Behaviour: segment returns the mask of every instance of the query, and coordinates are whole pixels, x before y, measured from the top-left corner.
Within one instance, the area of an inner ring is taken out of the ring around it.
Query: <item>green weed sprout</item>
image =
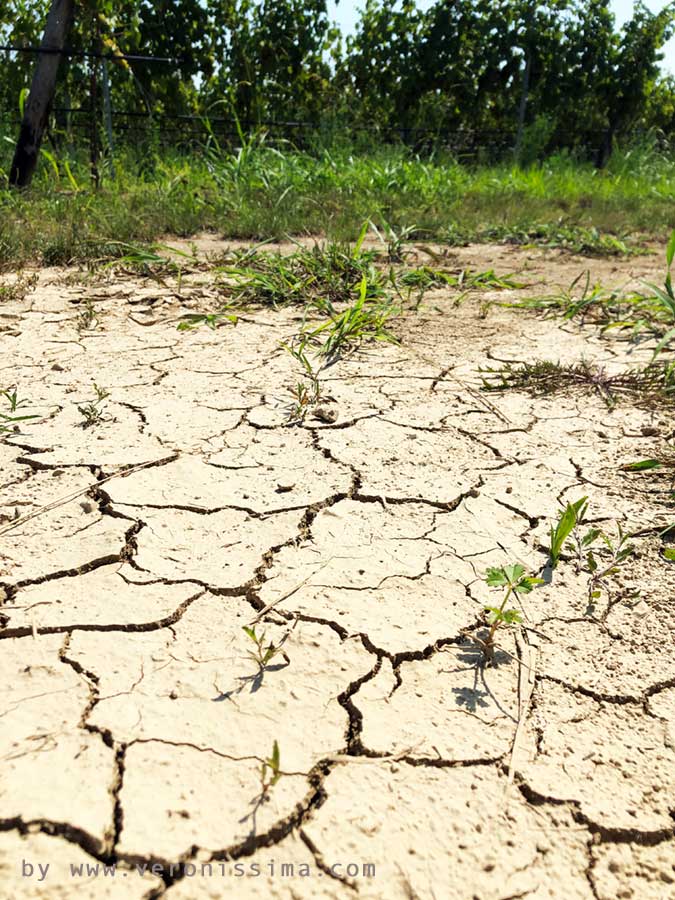
[[[99,423],[103,420],[103,408],[105,401],[110,395],[106,389],[100,387],[94,383],[93,386],[97,397],[92,401],[77,407],[78,411],[83,417],[82,427],[85,428],[91,427]]]
[[[332,315],[328,320],[312,330],[305,332],[306,340],[320,344],[319,354],[332,361],[344,351],[358,346],[364,341],[371,340],[398,343],[398,339],[385,328],[387,320],[394,314],[395,308],[390,302],[374,302],[368,299],[369,287],[367,276],[364,275],[359,286],[359,293],[355,302],[340,313]],[[319,342],[326,332],[325,342]]]
[[[93,329],[99,324],[99,317],[97,313],[95,305],[91,299],[87,299],[83,307],[78,314],[76,321],[76,328],[80,334],[85,331]]]
[[[675,294],[672,283],[671,270],[672,264],[675,257],[675,231],[673,229],[666,250],[666,256],[667,270],[663,288],[648,282],[644,283],[654,294],[655,298],[662,307],[668,319],[675,322]],[[653,356],[656,357],[675,337],[675,326],[665,333],[655,348]]]
[[[219,313],[203,314],[198,313],[192,314],[185,314],[177,327],[177,331],[184,331],[193,330],[204,325],[214,331],[220,326],[223,321],[228,321],[234,325],[238,322],[238,315],[224,312]]]
[[[26,405],[30,402],[25,398],[21,399],[18,398],[18,391],[16,387],[12,391],[8,389],[0,392],[0,396],[4,396],[9,404],[11,413],[15,412],[22,406]]]
[[[321,369],[314,368],[305,351],[306,340],[303,340],[299,346],[295,347],[288,344],[282,344],[282,348],[286,350],[303,368],[308,383],[297,382],[295,386],[289,389],[293,399],[293,404],[289,412],[289,424],[295,424],[303,421],[311,408],[321,401],[321,389],[319,377]]]
[[[647,458],[645,459],[636,461],[625,464],[621,466],[621,471],[636,472],[648,471],[660,468],[665,464],[661,460],[652,458]]]
[[[550,546],[549,555],[551,570],[557,566],[561,553],[578,522],[582,520],[587,507],[587,496],[572,503],[568,503],[566,507],[561,514],[555,526],[550,527]]]
[[[613,540],[601,528],[591,527],[583,533],[586,503],[579,511],[569,546],[576,551],[577,571],[585,570],[589,575],[588,588],[588,601],[591,606],[602,595],[602,591],[609,589],[607,579],[618,571],[618,567],[634,554],[635,548],[630,541],[631,535],[624,532],[621,524],[617,522],[617,539]]]
[[[515,594],[529,593],[538,585],[543,583],[542,579],[527,575],[524,566],[518,563],[501,567],[492,567],[487,570],[485,580],[488,587],[504,589],[505,592],[500,606],[489,606],[484,608],[488,616],[489,631],[486,638],[480,641],[486,661],[490,663],[494,660],[495,638],[497,631],[501,628],[508,628],[520,623],[522,619],[521,613],[516,609],[507,607],[508,600]]]
[[[620,523],[617,523],[618,537],[616,544],[603,532],[597,529],[593,529],[584,537],[585,547],[589,548],[586,555],[586,562],[590,575],[588,587],[588,596],[590,604],[601,596],[603,588],[607,589],[606,578],[616,573],[623,562],[634,554],[635,546],[629,542],[631,535],[624,533]],[[609,559],[605,561],[598,561],[590,546],[599,537],[609,554]]]
[[[265,799],[268,795],[271,789],[278,782],[282,775],[280,768],[280,752],[277,740],[275,738],[271,756],[262,762],[260,774],[261,784],[261,798]]]
[[[17,423],[40,417],[34,414],[16,416],[14,413],[29,402],[27,399],[19,399],[16,386],[13,390],[7,389],[0,392],[0,397],[4,397],[9,405],[9,414],[0,412],[0,433],[6,433],[15,430]]]
[[[380,241],[385,244],[387,249],[386,253],[388,262],[403,262],[406,256],[410,251],[405,251],[405,245],[409,238],[418,231],[417,226],[407,226],[396,230],[389,224],[385,222],[383,226],[385,234],[383,235],[371,220],[370,225]]]
[[[256,632],[255,627],[243,626],[243,630],[255,646],[255,651],[247,651],[249,657],[255,661],[261,671],[264,670],[267,665],[277,654],[281,652],[281,646],[276,646],[270,641],[267,647],[264,646],[265,636],[265,632],[259,635]]]

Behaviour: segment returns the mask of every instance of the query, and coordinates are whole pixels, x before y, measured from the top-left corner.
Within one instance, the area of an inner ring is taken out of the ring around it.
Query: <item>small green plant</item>
[[[255,651],[251,650],[247,651],[249,657],[253,659],[262,671],[272,659],[278,654],[282,652],[281,645],[275,645],[270,641],[266,648],[264,645],[266,633],[257,634],[255,627],[243,626],[243,630],[255,646]]]
[[[667,320],[675,323],[675,294],[673,290],[671,272],[672,265],[675,254],[675,228],[671,233],[666,250],[666,262],[667,268],[663,288],[651,283],[645,283],[653,293],[657,303],[661,305]],[[655,357],[675,338],[675,326],[664,334],[654,350]]]
[[[93,400],[77,407],[78,411],[82,416],[83,420],[81,424],[83,428],[88,428],[100,423],[103,419],[103,413],[106,399],[110,396],[108,391],[94,383],[93,385],[96,396]]]
[[[590,285],[590,273],[586,273],[585,283],[579,297],[576,289],[583,276],[576,277],[568,289],[558,294],[528,298],[504,305],[521,308],[541,310],[546,313],[562,314],[565,319],[579,318],[581,322],[600,325],[603,333],[617,329],[630,330],[634,339],[646,332],[659,338],[652,357],[657,356],[675,339],[675,292],[673,288],[671,270],[675,254],[675,229],[666,247],[666,272],[663,287],[647,281],[643,283],[650,293],[623,289],[607,290],[598,284]]]
[[[261,787],[261,799],[266,799],[270,791],[278,782],[282,776],[280,768],[280,752],[278,742],[275,738],[273,745],[271,756],[263,761],[261,765],[260,775]]]
[[[238,316],[234,314],[223,311],[222,312],[206,314],[185,314],[176,329],[182,331],[194,330],[204,325],[212,330],[216,330],[222,324],[226,321],[236,325],[238,321]]]
[[[40,417],[35,414],[21,415],[18,416],[14,414],[23,406],[27,405],[29,401],[25,399],[19,399],[17,388],[0,391],[0,397],[4,397],[9,406],[9,414],[0,412],[0,433],[8,433],[18,430],[18,423]]]
[[[550,527],[549,537],[550,541],[549,557],[551,570],[557,566],[561,553],[574,529],[583,518],[587,505],[587,498],[585,496],[572,503],[568,503],[560,515],[556,524]]]
[[[474,271],[468,268],[455,272],[445,268],[437,268],[429,266],[423,266],[413,269],[404,270],[399,277],[399,282],[405,286],[429,288],[434,287],[446,287],[461,290],[479,289],[486,290],[521,289],[530,285],[526,283],[518,281],[510,274],[498,276],[493,269],[481,271]]]
[[[375,265],[376,252],[362,250],[367,228],[366,221],[354,246],[344,243],[332,242],[317,244],[310,248],[300,245],[294,253],[280,253],[262,249],[260,245],[245,251],[234,251],[227,254],[216,268],[216,288],[237,306],[251,304],[279,307],[310,304],[321,310],[331,310],[335,304],[347,302],[362,279],[367,277],[369,298],[384,296],[386,277]]]
[[[18,397],[18,390],[15,386],[13,389],[8,389],[0,392],[0,396],[4,396],[9,404],[10,409],[10,413],[14,413],[21,407],[29,404],[29,402],[26,398],[20,399]]]
[[[481,229],[472,239],[480,241],[501,241],[526,247],[534,246],[565,250],[571,253],[595,257],[631,256],[641,253],[640,247],[634,247],[612,234],[601,234],[597,228],[577,225],[563,225],[557,222],[536,224],[521,227],[506,225],[493,226]]]
[[[23,300],[28,293],[34,291],[38,284],[39,274],[35,273],[28,275],[23,275],[20,271],[13,282],[9,283],[0,284],[0,302],[9,301]]]
[[[306,341],[317,345],[319,354],[332,362],[340,355],[359,346],[362,342],[371,340],[398,343],[398,339],[385,327],[388,320],[395,312],[395,308],[391,302],[368,302],[368,283],[365,275],[360,282],[358,297],[354,303],[341,312],[332,311],[329,320],[312,329],[305,330],[304,337]]]
[[[586,552],[586,565],[590,575],[588,586],[588,599],[591,604],[601,596],[603,590],[610,591],[607,579],[618,571],[619,566],[632,556],[635,551],[635,547],[630,541],[631,535],[623,532],[621,524],[617,523],[618,536],[615,543],[605,532],[597,529],[591,529],[581,541],[585,541],[583,548]],[[600,552],[594,553],[591,545],[599,539],[604,546]]]
[[[104,268],[127,274],[148,278],[164,285],[164,279],[168,276],[180,276],[181,269],[174,260],[157,252],[158,249],[170,249],[157,244],[157,247],[139,246],[120,241],[109,240],[106,247],[107,255],[113,259],[106,263]],[[191,259],[189,254],[171,248],[171,253]]]
[[[288,414],[288,424],[296,424],[303,421],[312,408],[318,404],[322,398],[320,379],[321,368],[315,369],[306,353],[306,341],[302,340],[298,347],[287,344],[282,345],[303,368],[306,382],[299,381],[289,390],[292,398],[292,405]]]
[[[95,328],[99,323],[99,317],[94,304],[92,300],[88,298],[79,312],[76,321],[76,327],[79,333]]]
[[[661,459],[647,458],[622,465],[620,470],[630,472],[637,472],[648,471],[658,469],[664,467],[664,463]]]
[[[601,597],[603,590],[609,593],[610,587],[608,579],[617,572],[619,567],[635,553],[635,547],[630,541],[632,536],[624,532],[620,523],[617,523],[617,536],[614,540],[602,529],[596,526],[588,526],[585,516],[589,507],[585,497],[575,503],[569,504],[561,516],[556,527],[559,531],[555,542],[561,541],[558,547],[558,553],[563,545],[575,559],[577,571],[588,573],[588,600],[590,607]]]
[[[494,661],[495,641],[498,630],[510,628],[522,621],[521,613],[516,608],[507,608],[507,604],[513,595],[531,592],[536,586],[543,583],[543,579],[527,575],[524,566],[516,562],[515,564],[488,568],[485,577],[485,582],[490,587],[504,590],[504,595],[500,606],[485,606],[489,628],[487,636],[483,639],[477,639],[482,649],[486,661],[489,665]]]
[[[380,241],[386,245],[386,257],[388,262],[402,263],[410,251],[405,251],[405,244],[418,230],[416,226],[407,226],[396,230],[389,223],[384,223],[383,228],[384,236],[380,231],[372,221],[370,225]]]

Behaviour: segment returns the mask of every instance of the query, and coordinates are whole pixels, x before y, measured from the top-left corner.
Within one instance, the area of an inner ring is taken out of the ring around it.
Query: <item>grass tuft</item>
[[[534,362],[508,363],[499,368],[483,368],[479,370],[482,377],[482,389],[488,391],[522,390],[536,396],[549,395],[564,391],[580,390],[595,393],[611,408],[624,398],[638,404],[650,405],[665,401],[672,402],[675,397],[675,362],[665,363],[654,363],[641,368],[635,368],[611,375],[604,367],[584,362],[565,364],[543,360]]]

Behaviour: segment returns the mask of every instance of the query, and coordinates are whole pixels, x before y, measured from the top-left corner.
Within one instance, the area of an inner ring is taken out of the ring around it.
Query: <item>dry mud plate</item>
[[[656,900],[675,897],[675,683],[673,565],[664,560],[660,533],[673,518],[671,476],[622,472],[622,464],[656,455],[674,438],[671,411],[622,403],[610,410],[597,393],[566,391],[538,399],[521,392],[482,394],[478,369],[505,360],[589,361],[616,371],[648,362],[651,351],[577,325],[501,307],[484,308],[495,295],[477,292],[457,307],[450,293],[438,290],[394,325],[402,344],[368,344],[324,372],[325,408],[288,427],[288,387],[298,381],[298,364],[279,346],[300,328],[301,310],[249,309],[234,326],[177,332],[177,317],[208,302],[208,277],[177,285],[120,274],[94,282],[43,269],[36,291],[1,305],[2,387],[15,384],[38,417],[3,436],[0,520],[0,895],[9,898],[340,898]],[[615,536],[617,523],[634,534],[635,551],[590,609],[587,576],[568,558],[547,572],[548,531],[564,504],[587,495],[590,521]],[[484,606],[497,598],[484,584],[485,569],[518,561],[546,582],[522,598],[522,624],[500,636],[493,666],[483,665]],[[497,271],[525,271],[540,293],[582,272],[588,261],[546,253],[482,248]],[[593,265],[593,276],[614,283],[656,274],[660,261],[649,258]],[[280,651],[261,668],[248,653],[256,648],[242,627],[254,625]],[[93,399],[93,382],[109,390],[101,421],[85,429],[79,407]],[[279,750],[279,778],[270,786],[274,744]],[[97,318],[77,319],[89,301]],[[467,248],[457,264],[473,263]]]

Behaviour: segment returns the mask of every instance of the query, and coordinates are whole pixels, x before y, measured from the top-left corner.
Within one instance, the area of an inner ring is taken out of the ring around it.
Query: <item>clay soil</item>
[[[675,567],[664,559],[660,531],[673,521],[672,472],[625,473],[622,464],[664,453],[675,432],[672,410],[622,401],[612,410],[594,393],[568,390],[548,397],[481,393],[478,369],[507,360],[590,361],[616,372],[649,361],[650,349],[585,326],[485,303],[518,298],[527,291],[474,292],[458,306],[449,291],[436,291],[394,325],[402,344],[369,344],[324,372],[324,412],[288,427],[289,388],[299,380],[298,364],[279,346],[300,328],[300,309],[248,309],[234,326],[178,332],[177,317],[215,303],[205,273],[161,281],[113,271],[87,282],[74,271],[41,270],[37,290],[0,306],[1,386],[15,385],[39,416],[0,441],[0,896],[10,898],[141,900],[211,898],[366,898],[656,900],[675,897]],[[549,526],[565,503],[587,495],[591,520],[614,536],[617,524],[634,533],[635,552],[591,609],[587,597],[588,575],[565,558],[544,585],[522,598],[524,625],[500,637],[494,665],[485,667],[479,643],[483,607],[497,598],[483,582],[486,568],[519,561],[535,574],[546,565]],[[610,287],[661,274],[661,256],[594,262],[558,253],[485,246],[456,251],[456,265],[519,273],[537,294],[568,284],[585,269]],[[242,627],[256,623],[280,651],[262,671],[247,653],[253,646]],[[100,422],[86,429],[78,408],[93,399],[93,382],[109,391]],[[278,742],[281,778],[262,793],[261,765]],[[205,238],[199,250],[214,252],[219,242]],[[97,317],[81,325],[88,302]]]

